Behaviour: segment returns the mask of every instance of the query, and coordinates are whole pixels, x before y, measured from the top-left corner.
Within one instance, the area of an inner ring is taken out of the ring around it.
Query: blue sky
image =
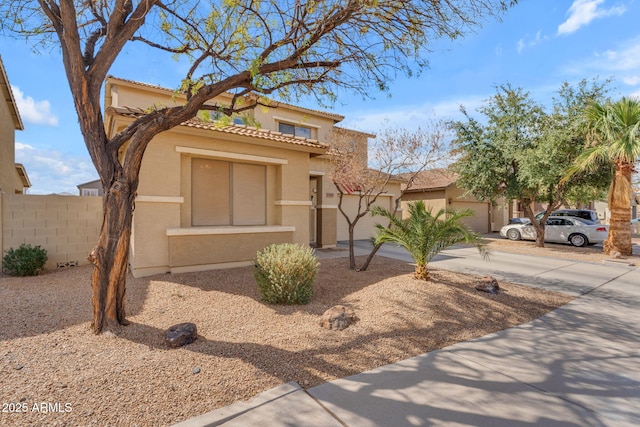
[[[576,82],[584,78],[614,78],[612,97],[640,96],[640,27],[637,23],[640,16],[640,0],[521,0],[519,4],[504,14],[501,22],[488,21],[473,33],[457,41],[439,43],[428,56],[430,67],[417,79],[398,79],[390,85],[392,97],[377,93],[374,101],[347,94],[339,99],[332,111],[347,117],[340,125],[374,133],[387,125],[415,128],[432,118],[457,118],[460,104],[473,111],[495,92],[495,86],[507,83],[528,91],[537,101],[547,104],[563,81]],[[32,183],[29,194],[69,193],[76,194],[78,184],[98,178],[83,143],[58,50],[34,53],[27,43],[0,37],[0,51],[26,130],[16,132],[16,161],[24,164]],[[110,74],[116,76],[172,88],[177,86],[185,69],[178,63],[165,60],[148,52],[134,48],[122,53]],[[312,104],[305,104],[311,108],[318,108]]]

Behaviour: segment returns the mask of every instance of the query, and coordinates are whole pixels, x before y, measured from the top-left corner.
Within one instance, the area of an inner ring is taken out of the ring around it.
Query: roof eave
[[[14,123],[15,129],[20,130],[24,130],[24,126],[19,113],[16,102],[11,89],[7,74],[0,56],[0,85],[2,89],[3,95],[6,101],[9,106],[11,111],[11,115]]]
[[[23,187],[30,188],[32,185],[27,174],[26,169],[23,164],[19,163],[15,163],[16,170],[22,181],[23,185]]]
[[[281,132],[276,132],[265,130],[261,130],[247,126],[233,125],[227,125],[236,128],[244,128],[256,131],[256,135],[249,135],[238,132],[225,131],[223,127],[217,128],[210,123],[203,122],[201,127],[191,123],[184,123],[173,128],[171,130],[186,133],[192,133],[197,131],[211,133],[215,133],[233,139],[246,140],[251,142],[260,141],[275,146],[283,146],[296,151],[303,151],[313,153],[315,156],[325,154],[329,146],[325,143],[319,141],[313,140],[302,139],[298,137],[286,138],[288,140],[279,140],[273,137],[281,136]],[[118,117],[128,122],[134,120],[139,111],[120,107],[107,107],[106,112],[107,117],[114,120]],[[300,142],[295,141],[300,140]]]

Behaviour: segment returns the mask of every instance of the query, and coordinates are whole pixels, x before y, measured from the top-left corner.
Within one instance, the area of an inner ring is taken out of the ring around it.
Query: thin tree
[[[468,121],[452,123],[456,136],[455,144],[459,157],[451,168],[460,174],[458,185],[481,200],[495,201],[497,197],[518,200],[536,230],[536,246],[544,246],[544,226],[549,215],[565,201],[570,200],[576,203],[585,203],[588,196],[598,196],[610,175],[607,170],[601,170],[596,173],[577,173],[563,181],[568,166],[585,150],[587,138],[587,126],[583,111],[587,104],[594,100],[602,100],[608,90],[608,81],[603,82],[583,80],[575,85],[564,83],[553,98],[553,110],[549,113],[521,89],[513,89],[510,85],[500,86],[496,95],[488,100],[479,111],[486,119],[484,124],[471,117],[464,111]],[[546,204],[546,209],[541,219],[536,219],[537,213],[533,210],[536,203]]]
[[[421,200],[407,204],[409,216],[405,219],[400,219],[391,212],[379,207],[374,207],[371,213],[385,217],[392,224],[388,226],[377,224],[378,233],[375,238],[375,244],[394,243],[405,248],[416,262],[414,279],[429,281],[428,264],[435,256],[444,250],[456,244],[463,243],[475,246],[484,258],[488,258],[489,253],[486,248],[486,243],[478,233],[472,231],[460,220],[465,217],[473,216],[473,212],[468,209],[448,211],[441,209],[434,215],[431,210],[427,210],[424,201]]]
[[[637,99],[623,98],[617,102],[600,104],[596,102],[591,103],[585,111],[586,118],[589,125],[589,136],[592,146],[576,159],[575,165],[570,169],[566,179],[581,171],[594,172],[610,169],[614,169],[615,173],[610,183],[607,199],[608,207],[611,212],[609,234],[603,245],[604,253],[611,254],[616,251],[623,255],[632,255],[631,228],[631,199],[633,195],[632,178],[635,163],[640,157],[640,103]]]
[[[390,185],[394,183],[399,186],[401,182],[405,184],[403,189],[393,201],[393,213],[399,210],[402,193],[411,187],[416,175],[426,168],[434,167],[442,161],[445,153],[444,148],[448,131],[443,121],[432,120],[427,127],[410,130],[398,128],[385,128],[372,144],[354,144],[348,132],[335,132],[331,142],[330,157],[331,167],[329,175],[338,192],[338,210],[348,225],[349,257],[350,270],[366,271],[380,246],[375,245],[361,266],[357,265],[355,257],[354,238],[355,229],[360,220],[370,214],[371,209],[380,200],[380,196],[388,192]],[[356,198],[356,211],[345,208],[346,198]],[[398,174],[403,174],[401,179]]]
[[[93,265],[93,331],[116,330],[125,323],[125,285],[133,211],[142,160],[147,146],[155,136],[194,117],[203,109],[229,115],[264,104],[273,105],[263,97],[271,95],[286,99],[314,96],[320,101],[334,101],[339,87],[367,95],[375,89],[387,90],[389,79],[398,74],[413,74],[427,66],[425,54],[437,38],[456,38],[491,15],[495,15],[516,2],[504,0],[409,0],[207,0],[6,0],[0,3],[0,27],[4,32],[59,47],[84,141],[104,188],[103,224],[97,244],[88,257]],[[177,93],[186,97],[184,104],[150,109],[122,130],[108,138],[105,130],[101,102],[101,86],[116,60],[130,42],[141,43],[162,54],[168,64],[174,58],[189,60],[190,65],[182,80],[174,86]],[[209,101],[226,92],[234,94],[230,104],[216,105]]]

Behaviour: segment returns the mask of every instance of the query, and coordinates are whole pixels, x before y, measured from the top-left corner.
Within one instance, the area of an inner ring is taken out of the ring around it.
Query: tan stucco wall
[[[262,249],[270,244],[291,242],[292,238],[291,232],[272,232],[268,233],[242,234],[225,234],[190,236],[171,236],[169,240],[170,246],[170,268],[177,268],[191,266],[195,267],[205,265],[231,263],[254,260],[256,256],[256,247]]]
[[[280,106],[276,108],[272,107],[267,108],[259,107],[254,110],[254,118],[260,124],[261,128],[273,131],[278,131],[278,124],[281,122],[293,124],[311,128],[312,132],[312,138],[324,142],[329,140],[334,120],[328,118],[302,113],[298,111],[290,109],[285,106]]]
[[[23,188],[21,179],[16,171],[15,164],[15,125],[10,112],[9,107],[4,98],[0,98],[0,191],[11,193],[22,192]]]
[[[180,227],[191,228],[191,158],[199,155],[176,152],[176,146],[237,154],[246,154],[287,161],[282,165],[266,164],[266,225],[283,225],[296,227],[294,231],[287,234],[288,241],[307,245],[309,241],[309,222],[308,153],[251,144],[237,140],[214,139],[205,134],[170,132],[158,136],[149,146],[142,164],[138,197],[143,199],[153,198],[155,202],[137,202],[138,207],[134,214],[134,230],[132,240],[133,255],[131,262],[133,271],[153,273],[171,270],[170,253],[174,253],[170,245],[170,239],[166,234],[166,229]],[[222,263],[247,259],[247,249],[241,245],[227,245],[224,250],[224,256],[218,262]],[[280,242],[281,236],[267,234],[261,238],[251,240],[253,255],[274,237]],[[201,250],[192,245],[180,245],[181,250],[193,251],[184,254],[191,259],[197,259]],[[225,244],[220,238],[207,240]],[[211,257],[207,257],[207,264],[215,263]],[[243,159],[231,161],[243,164]],[[204,241],[201,237],[192,241]],[[215,250],[213,254],[221,253]]]
[[[323,156],[310,159],[310,167],[311,173],[316,172],[324,173],[318,178],[321,183],[322,190],[318,192],[318,204],[325,208],[323,214],[326,218],[325,224],[327,228],[324,232],[328,235],[332,230],[334,219],[335,225],[336,240],[341,241],[348,240],[348,224],[342,213],[341,214],[337,208],[339,201],[339,193],[337,188],[331,180],[331,170],[332,166],[328,159]],[[354,234],[354,239],[370,239],[376,232],[375,223],[380,222],[382,218],[375,218],[368,214],[357,222]],[[388,184],[385,193],[381,195],[373,206],[380,206],[388,210],[393,210],[396,198],[400,196],[401,187],[399,182],[392,181]],[[355,218],[357,212],[358,196],[354,195],[345,195],[343,203],[343,209],[351,219]]]
[[[446,190],[435,190],[437,191],[423,192],[417,192],[405,193],[402,197],[401,205],[403,210],[402,215],[403,219],[408,217],[408,204],[418,200],[423,200],[427,209],[431,209],[434,214],[441,209],[446,209]]]
[[[470,209],[475,212],[474,217],[466,218],[462,220],[475,231],[483,233],[494,231],[499,231],[500,228],[508,223],[509,213],[509,206],[501,199],[494,205],[488,202],[480,202],[472,196],[465,195],[463,191],[453,184],[445,189],[423,192],[415,192],[407,193],[402,197],[403,214],[403,218],[407,218],[407,203],[417,200],[424,200],[427,208],[431,208],[434,214],[440,209],[450,210],[451,209]]]
[[[10,248],[16,248],[23,244],[38,245],[47,250],[48,256],[46,268],[51,269],[56,268],[58,263],[77,262],[79,266],[88,264],[87,256],[98,240],[100,230],[102,223],[102,197],[76,197],[72,196],[5,194],[0,193],[2,222],[1,245],[2,253]]]
[[[331,182],[326,159],[310,157],[309,149],[291,144],[285,144],[208,130],[180,127],[157,136],[148,146],[141,168],[132,239],[131,267],[136,276],[172,271],[183,271],[191,265],[195,269],[250,260],[268,243],[288,241],[305,245],[310,242],[311,204],[310,175],[316,176],[318,192],[316,200],[319,236],[325,246],[335,245],[336,239],[347,239],[347,232],[340,230],[340,217],[337,211],[338,192]],[[279,226],[290,227],[286,232],[265,232],[222,235],[214,233],[210,235],[180,235],[192,228],[192,158],[198,157],[234,162],[266,165],[266,227]],[[279,121],[309,126],[315,131],[313,138],[323,141],[328,140],[337,116],[298,110],[294,107],[281,106],[277,108],[257,107],[252,113],[263,129],[277,131]],[[114,83],[113,92],[105,98],[108,105],[146,108],[150,105],[170,105],[181,101],[172,99],[170,92],[146,87],[131,87],[130,83]],[[356,238],[369,238],[373,232],[373,220],[365,217],[358,226]],[[391,208],[391,200],[399,194],[399,184],[393,183],[388,190],[394,197],[382,196],[379,203],[386,208]],[[114,129],[122,129],[130,120],[117,115],[112,123]],[[224,160],[230,155],[257,156],[257,159]],[[358,133],[358,138],[366,143],[367,134]],[[208,150],[205,154],[196,150]]]
[[[373,217],[369,212],[365,216],[358,220],[354,232],[354,239],[358,240],[369,239],[375,235],[376,232],[375,223],[385,223],[384,219],[380,217]],[[343,198],[343,209],[349,215],[351,222],[355,217],[359,197],[356,195],[345,195]],[[337,216],[337,239],[340,241],[348,240],[349,237],[347,221],[342,213],[338,211]],[[393,211],[394,197],[390,195],[381,195],[372,206],[379,206],[390,211]]]
[[[282,235],[275,233],[255,234],[261,238],[247,240],[246,245],[227,245],[225,240],[218,236],[207,239],[181,237],[176,240],[217,242],[226,245],[223,252],[213,250],[213,254],[225,254],[217,261],[207,255],[206,264],[246,261],[248,252],[252,252],[252,258],[267,243],[286,241],[305,245],[309,243],[309,153],[285,144],[277,144],[235,135],[228,135],[205,130],[186,128],[177,128],[171,131],[160,134],[149,144],[142,163],[131,244],[131,268],[136,276],[172,271],[172,240],[166,233],[167,228],[192,228],[191,207],[192,203],[191,170],[192,158],[209,158],[232,162],[264,165],[266,169],[266,225],[289,226],[296,229]],[[193,260],[199,259],[202,249],[180,243],[179,247],[186,257]],[[124,119],[117,118],[116,128],[122,128],[128,122]],[[252,158],[230,159],[224,156],[258,156],[257,160]],[[127,100],[126,92],[120,89],[119,100]],[[240,242],[246,239],[246,235],[229,237]],[[192,150],[205,150],[204,154]],[[250,193],[243,196],[251,197]]]
[[[309,113],[292,108],[286,104],[278,104],[278,107],[269,107],[259,106],[253,110],[245,111],[240,115],[253,118],[260,128],[278,132],[278,122],[284,122],[312,128],[312,138],[321,141],[329,141],[331,132],[336,119],[331,117],[327,117],[321,113],[317,114]],[[127,82],[123,82],[116,79],[111,87],[111,92],[106,95],[106,103],[111,106],[122,106],[146,109],[152,106],[172,106],[184,104],[186,98],[182,96],[177,96],[170,91],[151,87],[133,85]],[[225,94],[207,102],[213,104],[227,105],[231,98]]]

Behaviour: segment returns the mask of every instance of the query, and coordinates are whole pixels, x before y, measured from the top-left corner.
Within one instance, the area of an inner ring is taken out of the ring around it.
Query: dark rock
[[[325,311],[320,321],[320,326],[327,329],[343,330],[353,323],[357,320],[354,310],[348,307],[341,305],[337,305]]]
[[[496,279],[490,276],[485,277],[481,278],[475,287],[476,290],[489,293],[494,295],[499,293],[500,288]]]
[[[195,341],[197,337],[197,329],[195,323],[182,323],[169,327],[165,333],[165,343],[171,348],[177,348],[191,343]]]

